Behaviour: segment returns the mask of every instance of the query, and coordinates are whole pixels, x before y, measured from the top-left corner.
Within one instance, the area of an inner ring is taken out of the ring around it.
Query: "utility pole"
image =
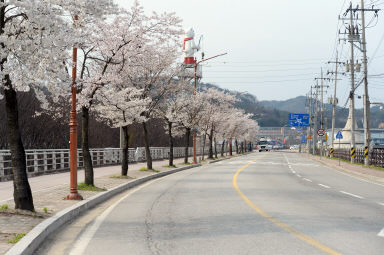
[[[307,146],[308,150],[308,154],[310,154],[310,145],[311,139],[308,139],[311,135],[311,130],[312,122],[312,85],[309,93],[308,96],[308,110],[310,122],[310,124],[307,130]]]
[[[318,80],[317,83],[315,86],[316,90],[314,100],[314,119],[313,126],[314,124],[313,133],[313,155],[317,154],[316,153],[317,137],[317,131],[318,113],[318,90],[319,86],[318,85]]]
[[[354,48],[355,32],[353,24],[353,19],[352,2],[349,9],[350,13],[349,38],[351,50],[350,62],[351,82],[350,102],[351,120],[351,141],[350,145],[351,149],[351,155],[353,150],[355,150],[355,109],[354,104],[355,82],[355,69],[354,62],[355,64],[354,55]],[[351,156],[351,163],[352,163],[356,162],[353,156]]]
[[[364,97],[363,101],[364,109],[364,145],[367,153],[364,161],[365,165],[369,165],[368,151],[370,140],[370,105],[368,91],[368,81],[367,58],[366,54],[367,52],[366,47],[365,16],[365,12],[370,11],[374,12],[376,17],[379,10],[381,9],[373,9],[373,5],[371,9],[364,9],[364,0],[361,0],[361,8],[357,7],[357,8],[352,9],[352,2],[346,13],[350,12],[350,20],[349,37],[349,41],[351,45],[351,64],[350,68],[351,72],[351,82],[353,86],[350,97],[352,107],[354,107],[354,93],[355,89],[354,84],[354,69],[353,48],[355,47],[359,49],[363,54],[363,67],[364,75],[363,79],[364,85]],[[356,11],[361,11],[362,33],[362,39],[360,42],[359,31],[358,27],[356,27],[356,33],[353,24],[353,13],[358,12]],[[351,116],[352,123],[351,128],[352,135],[351,144],[351,153],[355,148],[354,125],[354,110]],[[355,41],[361,44],[362,48],[354,44]],[[351,156],[351,162],[354,163],[354,158]]]
[[[374,11],[376,16],[379,9],[365,9],[364,6],[364,0],[361,0],[361,9],[362,35],[362,41],[363,65],[364,79],[363,77],[364,83],[364,138],[364,142],[365,150],[368,152],[369,148],[370,138],[371,140],[370,127],[370,104],[368,90],[368,79],[367,54],[366,56],[367,51],[366,47],[367,43],[366,41],[365,22],[365,11]],[[368,159],[369,152],[365,156],[364,163],[365,165],[369,165],[369,157]]]
[[[321,92],[320,109],[320,128],[323,129],[324,129],[324,86],[324,80],[329,80],[329,78],[324,78],[323,75],[323,71],[321,67],[321,74],[320,78],[315,78],[316,81],[321,80],[321,84],[320,88],[321,88],[320,94]],[[323,154],[323,142],[324,138],[322,135],[321,139],[320,156],[320,158]],[[317,82],[317,87],[319,87],[318,84]],[[328,87],[327,85],[326,87]]]
[[[334,62],[330,61],[327,63],[334,63],[335,65],[335,72],[328,71],[328,74],[334,74],[335,76],[334,82],[335,80],[334,89],[334,94],[332,100],[332,130],[331,134],[332,138],[331,143],[331,149],[334,149],[335,127],[336,108],[338,103],[337,94],[337,90],[338,72],[338,68],[339,64],[346,64],[343,62],[339,62],[338,59],[338,52],[336,52],[336,61]],[[330,156],[333,157],[333,155]]]

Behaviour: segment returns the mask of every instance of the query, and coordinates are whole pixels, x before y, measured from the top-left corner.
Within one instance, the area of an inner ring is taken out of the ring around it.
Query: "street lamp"
[[[70,125],[69,123],[70,129],[70,194],[67,195],[66,200],[83,200],[82,196],[78,193],[77,188],[77,127],[76,104],[76,95],[77,91],[76,86],[77,62],[77,50],[76,45],[73,48],[73,53],[72,76],[72,105],[70,115]],[[74,16],[75,24],[78,19],[77,15]]]
[[[227,53],[223,53],[206,59],[203,59],[199,61],[194,63],[194,94],[196,94],[197,86],[197,68],[200,63],[222,56],[227,55]],[[193,164],[197,164],[196,155],[196,130],[195,128],[193,135]]]

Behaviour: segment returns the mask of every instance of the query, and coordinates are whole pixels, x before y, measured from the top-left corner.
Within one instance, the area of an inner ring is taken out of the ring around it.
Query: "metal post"
[[[361,4],[362,34],[362,45],[363,61],[364,83],[364,146],[369,148],[370,138],[370,105],[368,91],[368,80],[367,59],[366,41],[365,30],[365,19],[364,0],[361,0]],[[365,165],[369,165],[369,158],[364,158],[364,163]]]
[[[76,85],[77,63],[77,49],[75,45],[73,48],[73,55],[72,78],[72,106],[70,114],[70,125],[69,123],[70,129],[70,194],[67,195],[66,199],[71,200],[83,200],[82,196],[78,193],[77,188],[77,127],[76,104],[76,88],[75,83]],[[74,18],[75,22],[78,20],[77,14]]]
[[[335,117],[336,113],[337,99],[337,81],[338,63],[338,52],[336,52],[336,62],[335,77],[335,81],[334,94],[332,108],[332,135],[331,148],[334,149],[334,139],[335,133],[334,135],[335,127]]]

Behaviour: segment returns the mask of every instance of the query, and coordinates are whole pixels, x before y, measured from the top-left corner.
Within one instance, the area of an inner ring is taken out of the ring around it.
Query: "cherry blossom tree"
[[[124,138],[121,176],[127,176],[128,172],[128,143],[129,139],[128,126],[135,122],[138,123],[144,121],[144,117],[139,114],[144,109],[146,109],[150,101],[147,99],[141,99],[142,91],[130,86],[127,86],[125,82],[120,84],[111,84],[98,90],[95,96],[95,101],[99,102],[95,106],[95,110],[98,114],[99,118],[106,120],[111,127],[122,127]]]
[[[149,148],[150,146],[148,136],[149,138],[146,121],[153,117],[154,117],[157,106],[167,92],[167,87],[173,80],[177,72],[176,63],[179,56],[179,38],[182,32],[180,28],[180,20],[171,14],[163,15],[159,16],[155,14],[154,18],[159,21],[156,29],[140,48],[138,54],[132,58],[132,60],[128,65],[127,72],[125,72],[125,76],[131,83],[134,87],[143,91],[142,98],[148,98],[150,101],[149,107],[141,112],[142,116],[146,117],[146,120],[141,123],[143,128],[145,146],[147,162],[147,169],[152,169],[152,159]]]
[[[233,105],[236,101],[236,97],[232,95],[223,91],[214,88],[210,88],[201,92],[204,98],[203,117],[199,124],[199,129],[203,134],[209,138],[209,153],[208,158],[213,158],[213,143],[215,139],[216,133],[216,129],[222,120],[223,115],[230,109],[233,108]]]
[[[76,42],[77,33],[74,29],[72,17],[78,15],[83,17],[83,21],[87,21],[96,16],[101,17],[112,5],[111,1],[103,0],[99,1],[91,0],[67,0],[32,0],[26,1],[0,0],[0,77],[1,81],[0,88],[0,99],[4,97],[6,107],[9,142],[12,158],[12,167],[14,178],[14,193],[15,207],[18,209],[33,210],[34,206],[30,187],[27,179],[25,153],[18,122],[18,111],[17,92],[28,91],[31,87],[41,103],[41,108],[49,109],[49,96],[53,101],[58,100],[58,96],[69,92],[71,83],[67,67],[73,65],[67,60],[70,60],[69,50]]]
[[[182,81],[174,81],[167,87],[167,92],[156,108],[155,113],[156,117],[158,117],[163,120],[166,129],[168,134],[169,140],[169,147],[170,151],[169,158],[169,166],[174,166],[173,162],[174,158],[173,153],[173,141],[174,137],[183,134],[177,131],[180,125],[178,116],[183,109],[186,105],[185,102],[180,100],[179,97],[185,93],[192,94],[193,92],[191,85]]]

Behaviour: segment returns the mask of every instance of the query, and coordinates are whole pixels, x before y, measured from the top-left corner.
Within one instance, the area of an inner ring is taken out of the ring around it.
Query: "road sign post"
[[[343,139],[343,136],[341,130],[339,130],[336,136],[336,140],[337,138],[339,141],[339,154],[340,152],[340,140]],[[339,156],[339,167],[340,165],[340,154]]]

